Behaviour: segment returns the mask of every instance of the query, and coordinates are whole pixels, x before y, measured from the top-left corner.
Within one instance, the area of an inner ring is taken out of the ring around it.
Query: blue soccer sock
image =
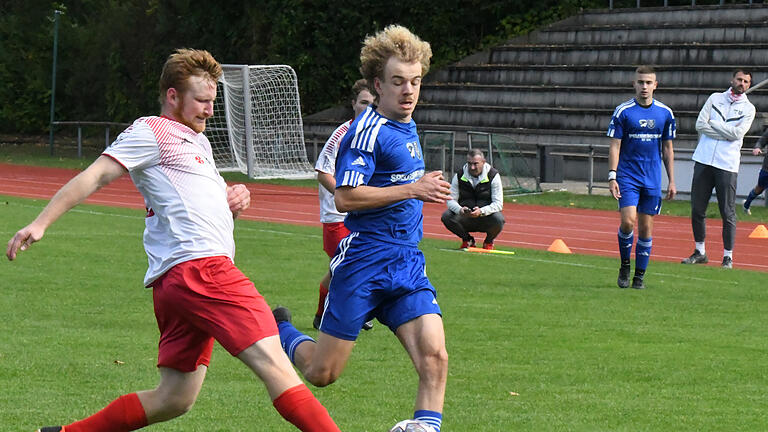
[[[434,428],[436,432],[440,432],[442,421],[442,413],[434,411],[426,410],[418,410],[414,412],[414,419],[419,420],[423,422],[428,424]]]
[[[638,238],[635,255],[636,260],[635,265],[636,272],[641,271],[639,272],[644,273],[648,265],[652,247],[652,238],[650,237],[646,239]]]
[[[748,209],[751,205],[751,203],[757,196],[753,188],[749,193],[748,196],[745,201],[743,206]]]
[[[307,341],[316,342],[312,338],[300,332],[288,321],[280,321],[278,325],[279,334],[282,347],[288,356],[291,362],[295,364],[294,359],[296,348],[303,342]]]
[[[619,227],[618,234],[618,243],[620,255],[622,262],[629,262],[631,255],[632,248],[634,237],[634,232],[633,230],[628,233],[624,233]]]

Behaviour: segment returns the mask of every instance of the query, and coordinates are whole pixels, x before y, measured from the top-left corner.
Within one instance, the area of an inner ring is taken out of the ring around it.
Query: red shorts
[[[350,233],[350,232],[345,226],[343,222],[337,222],[333,223],[323,223],[323,248],[329,257],[333,257],[340,241]]]
[[[200,364],[209,366],[214,340],[218,341],[233,357],[261,339],[278,334],[278,330],[269,306],[250,280],[236,267],[228,257],[218,256],[193,260],[176,265],[152,284],[155,314],[160,332],[158,367],[168,367],[184,372],[195,371]]]

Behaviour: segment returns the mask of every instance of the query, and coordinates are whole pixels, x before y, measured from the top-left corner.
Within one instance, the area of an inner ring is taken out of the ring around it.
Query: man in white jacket
[[[446,202],[448,209],[443,213],[441,220],[447,229],[462,239],[461,248],[474,247],[476,243],[470,232],[484,232],[486,236],[482,248],[489,250],[494,249],[494,241],[503,228],[505,221],[502,211],[503,207],[503,189],[501,177],[496,169],[486,162],[483,152],[477,149],[471,149],[468,154],[467,161],[461,172],[454,175],[452,181],[450,191],[452,199]]]
[[[691,190],[691,215],[692,227],[695,243],[695,250],[691,256],[682,260],[683,264],[708,263],[705,246],[706,228],[706,210],[714,187],[720,212],[723,222],[723,238],[724,250],[722,264],[722,268],[732,268],[733,263],[732,254],[734,244],[736,224],[735,205],[737,178],[740,161],[740,152],[744,137],[750,128],[755,116],[755,107],[749,101],[745,93],[752,83],[752,73],[739,68],[734,72],[729,90],[721,93],[713,93],[708,99],[701,110],[696,122],[696,128],[699,134],[699,140],[692,158],[695,162]]]

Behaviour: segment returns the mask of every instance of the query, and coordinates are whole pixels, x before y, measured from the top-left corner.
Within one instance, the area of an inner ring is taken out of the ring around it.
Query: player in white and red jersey
[[[353,85],[351,99],[354,116],[352,120],[348,120],[337,127],[326,142],[316,161],[315,167],[319,184],[320,219],[323,224],[323,248],[327,255],[332,259],[341,240],[349,234],[349,230],[344,226],[345,213],[339,212],[336,207],[334,199],[334,193],[336,188],[335,173],[335,163],[338,151],[338,146],[353,120],[359,116],[366,108],[374,102],[374,98],[365,79],[359,79]],[[313,322],[314,328],[318,329],[320,325],[331,277],[329,270],[320,282],[318,306]],[[372,326],[372,322],[368,321],[362,328],[369,330]]]
[[[46,229],[59,217],[98,189],[128,172],[145,200],[147,211],[144,245],[148,256],[148,269],[143,283],[153,289],[154,307],[160,333],[158,363],[161,379],[157,388],[121,396],[106,407],[88,418],[63,426],[44,427],[38,432],[61,432],[130,431],[180,416],[192,407],[201,389],[210,360],[214,340],[247,365],[262,379],[277,411],[302,431],[340,431],[325,409],[301,381],[281,347],[277,327],[270,309],[251,281],[234,266],[233,218],[250,205],[250,194],[244,185],[227,186],[214,165],[209,140],[203,135],[206,119],[212,115],[218,79],[223,71],[217,61],[206,51],[180,49],[170,56],[160,77],[161,116],[139,118],[89,167],[62,187],[32,223],[18,231],[8,244],[6,254],[9,260],[16,259],[18,251],[41,239]]]

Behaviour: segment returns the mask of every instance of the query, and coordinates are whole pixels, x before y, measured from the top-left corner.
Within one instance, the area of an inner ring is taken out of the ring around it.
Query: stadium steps
[[[452,65],[430,71],[423,82],[420,103],[413,115],[420,129],[455,131],[459,143],[467,130],[491,132],[513,136],[526,146],[546,144],[608,144],[604,133],[615,106],[633,97],[632,79],[638,64],[652,64],[656,69],[659,82],[656,97],[672,108],[678,121],[677,149],[694,148],[696,143],[695,119],[701,107],[712,92],[723,91],[728,87],[732,72],[739,67],[748,67],[753,73],[754,85],[768,77],[768,6],[761,4],[718,6],[692,6],[589,10],[482,52],[478,52]],[[343,119],[320,115],[310,120],[308,128],[317,133],[324,128],[323,141]],[[751,93],[749,97],[759,111],[768,109],[768,86]],[[751,146],[760,134],[763,121],[758,117],[745,140],[745,146]],[[608,169],[602,166],[595,171],[598,175]],[[327,121],[328,125],[322,126],[316,121]]]
[[[572,86],[560,85],[550,86],[441,83],[435,84],[423,84],[422,89],[423,96],[420,98],[422,103],[497,106],[557,107],[614,109],[617,105],[631,99],[634,95],[629,83],[623,87],[576,85]],[[722,91],[722,88],[686,88],[665,86],[665,83],[661,83],[654,94],[666,104],[680,110],[698,111],[712,92]],[[761,90],[751,93],[750,98],[754,103],[763,103],[768,107],[768,90]]]
[[[673,44],[667,43],[645,44],[559,44],[512,44],[495,47],[491,52],[489,64],[541,65],[606,64],[668,64],[707,65],[718,64],[723,58],[728,58],[729,62],[747,66],[759,66],[768,56],[768,43],[696,43]]]
[[[623,89],[632,94],[633,90],[631,86],[637,64],[599,64],[545,65],[479,64],[456,64],[428,74],[427,84],[438,84],[459,83],[468,85],[479,84],[501,85],[566,86],[575,86],[591,84],[603,87],[608,86]],[[724,61],[716,65],[689,65],[685,64],[655,65],[659,82],[692,88],[701,88],[705,89],[718,88],[722,91],[726,89],[733,71],[739,64]],[[752,67],[756,82],[760,80],[768,70],[768,65]],[[429,97],[428,92],[423,92],[422,97]]]
[[[632,23],[636,25],[642,25],[657,24],[660,20],[660,14],[663,14],[663,21],[681,24],[719,24],[723,18],[719,6],[709,5],[700,5],[695,7],[686,6],[678,7],[651,7],[620,9],[590,9],[559,22],[560,25],[609,25],[617,23]],[[728,19],[734,21],[768,21],[768,9],[743,4],[728,6]]]
[[[663,22],[668,18],[660,16],[660,22],[653,24],[640,24],[628,23],[564,26],[542,30],[537,33],[533,42],[541,44],[560,44],[564,43],[587,44],[604,44],[627,43],[633,44],[682,43],[698,42],[703,43],[756,43],[768,41],[768,32],[765,32],[765,21],[734,21],[726,19],[718,23],[694,24],[681,24],[673,22]]]

